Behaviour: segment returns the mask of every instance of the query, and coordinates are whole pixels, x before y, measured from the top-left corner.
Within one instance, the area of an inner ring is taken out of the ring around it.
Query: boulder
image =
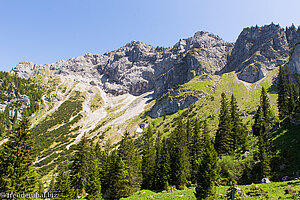
[[[237,187],[233,187],[232,189],[231,196],[231,200],[233,200],[237,198],[244,198],[246,196],[245,193],[241,188]]]
[[[261,181],[261,183],[270,183],[271,181],[267,178],[263,178]]]

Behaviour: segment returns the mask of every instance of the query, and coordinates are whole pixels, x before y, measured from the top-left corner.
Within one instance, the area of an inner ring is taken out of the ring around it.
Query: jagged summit
[[[293,44],[294,41],[299,41],[300,33],[299,31],[293,31],[291,34],[290,31],[286,31],[279,26],[280,25],[270,24],[262,27],[258,27],[244,28],[237,40],[232,51],[225,68],[221,71],[223,72],[236,71],[240,79],[251,83],[255,82],[265,77],[268,71],[272,70],[277,66],[284,64],[287,60],[289,54],[290,48]]]
[[[300,41],[300,30],[292,26],[284,30],[279,25],[272,24],[261,27],[257,27],[244,28],[237,40],[235,44],[223,41],[220,37],[208,32],[200,31],[195,33],[193,37],[180,40],[171,48],[156,48],[139,41],[133,41],[114,51],[107,52],[103,55],[99,54],[92,54],[88,53],[83,56],[73,57],[66,61],[61,60],[51,64],[37,66],[32,63],[20,63],[13,71],[15,74],[24,78],[29,78],[32,74],[37,73],[41,74],[40,69],[47,70],[54,74],[67,77],[88,83],[92,81],[98,85],[107,92],[117,95],[127,93],[138,95],[153,90],[158,95],[175,86],[181,84],[190,80],[194,77],[203,74],[221,74],[225,72],[236,71],[240,79],[251,83],[255,82],[265,77],[269,70],[273,70],[276,66],[284,64],[287,60],[291,46],[296,42]]]

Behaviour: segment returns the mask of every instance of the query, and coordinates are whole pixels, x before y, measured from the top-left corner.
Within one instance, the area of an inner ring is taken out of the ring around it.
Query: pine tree
[[[101,195],[101,187],[100,174],[101,170],[99,166],[98,165],[98,161],[95,156],[94,153],[91,153],[89,161],[89,166],[86,179],[85,186],[85,191],[88,193],[87,198],[89,200],[99,199],[99,198]]]
[[[203,200],[208,198],[214,196],[215,192],[215,182],[219,173],[220,169],[218,165],[218,155],[210,141],[209,137],[206,137],[205,145],[203,154],[201,159],[199,159],[199,165],[197,177],[197,185],[195,195],[198,200]]]
[[[231,150],[236,151],[241,149],[245,150],[246,136],[245,132],[246,130],[245,126],[243,125],[242,120],[240,117],[240,114],[236,99],[232,93],[230,107],[230,116],[231,128],[232,146]]]
[[[287,87],[287,78],[283,66],[280,66],[279,70],[278,81],[278,100],[277,100],[279,112],[279,117],[280,119],[284,119],[288,114],[287,104],[288,102],[287,96],[288,98]]]
[[[262,90],[260,98],[260,106],[261,106],[264,117],[264,119],[265,121],[268,126],[268,127],[270,131],[272,124],[273,126],[274,120],[274,115],[271,109],[271,108],[269,100],[266,89],[263,87],[262,86]]]
[[[125,162],[122,158],[117,152],[115,149],[112,154],[112,165],[110,173],[111,180],[110,181],[109,192],[111,197],[114,198],[119,198],[128,196],[132,193],[128,191],[127,187],[130,183],[129,176],[129,171],[128,166],[127,168]]]
[[[278,80],[278,91],[279,89],[278,96],[278,100],[277,100],[279,112],[279,117],[281,120],[288,116],[292,115],[297,111],[298,103],[298,93],[296,85],[291,78],[290,72],[288,68],[289,67],[285,67],[281,66],[279,71]]]
[[[18,121],[18,111],[19,110],[15,109],[13,118],[12,123],[12,127],[14,128],[18,125],[17,121],[18,123],[17,119]]]
[[[153,180],[154,171],[155,165],[155,149],[153,143],[153,134],[151,126],[150,125],[147,129],[147,131],[143,134],[142,139],[143,137],[142,156],[142,179],[143,179],[141,188],[142,187],[144,189],[151,189],[154,187]]]
[[[218,154],[222,154],[231,153],[232,151],[232,143],[231,130],[230,115],[228,106],[228,102],[225,93],[222,93],[221,96],[222,97],[221,101],[221,105],[219,118],[219,122],[218,129],[216,133],[215,142],[215,149],[217,150]]]
[[[173,184],[180,188],[183,188],[188,183],[188,179],[190,176],[190,159],[189,155],[190,155],[187,143],[188,142],[187,140],[186,131],[184,130],[184,126],[181,119],[177,122],[175,129],[171,134],[171,137],[169,141],[170,143],[170,155],[172,172],[171,175],[171,180]]]
[[[167,190],[169,186],[170,179],[170,175],[169,175],[171,171],[170,166],[170,156],[166,138],[163,138],[162,142],[161,139],[161,135],[159,131],[156,141],[155,149],[156,149],[155,169],[154,179],[155,187],[154,189],[159,190]]]
[[[72,186],[70,176],[68,169],[68,162],[66,161],[61,164],[58,169],[58,176],[56,177],[56,181],[54,185],[53,192],[53,193],[58,195],[56,199],[70,200],[68,199],[74,198],[75,192],[74,194],[74,189]]]
[[[75,153],[71,161],[71,177],[72,185],[75,191],[75,196],[83,195],[84,191],[84,185],[86,181],[88,169],[88,163],[89,151],[90,149],[87,144],[87,139],[84,135],[78,145]]]
[[[200,123],[197,118],[194,123],[193,133],[191,149],[191,180],[193,184],[194,182],[195,184],[198,171],[198,165],[197,161],[200,157],[202,152],[203,144],[203,133],[201,133]]]
[[[3,192],[23,193],[28,193],[36,191],[37,187],[38,175],[33,164],[35,160],[34,140],[30,131],[29,130],[29,120],[26,112],[24,112],[20,123],[15,129],[11,130],[11,136],[8,141],[1,146],[0,163],[0,175],[1,173],[0,182],[0,190]]]
[[[111,184],[111,176],[110,174],[111,168],[114,164],[112,162],[112,158],[110,154],[112,148],[110,140],[108,139],[103,148],[103,151],[102,151],[98,142],[96,146],[95,147],[95,154],[98,161],[98,166],[100,166],[100,175],[101,189],[103,195],[109,188]]]
[[[120,143],[118,150],[113,155],[113,165],[110,173],[111,179],[111,184],[110,191],[114,198],[126,197],[132,194],[140,189],[142,179],[141,172],[141,160],[140,155],[138,149],[134,143],[132,137],[130,137],[128,132],[125,133]]]
[[[255,116],[254,117],[253,134],[254,135],[258,137],[258,152],[257,152],[259,160],[260,172],[260,176],[262,177],[266,177],[269,175],[270,171],[270,165],[272,157],[273,144],[272,142],[271,135],[271,131],[270,133],[273,123],[273,116],[265,88],[262,88],[262,90],[260,100],[260,105]]]

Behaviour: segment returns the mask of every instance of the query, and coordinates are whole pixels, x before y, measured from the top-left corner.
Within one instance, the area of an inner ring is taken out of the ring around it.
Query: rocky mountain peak
[[[185,52],[191,49],[195,48],[204,49],[208,49],[212,48],[225,46],[232,47],[233,45],[234,44],[227,43],[220,38],[220,37],[208,32],[202,31],[198,31],[200,32],[196,32],[193,37],[189,37],[191,38],[181,40],[174,45],[173,50],[176,52]]]
[[[115,95],[127,93],[138,95],[154,89],[155,94],[160,94],[177,85],[184,83],[201,74],[212,74],[233,71],[237,71],[239,79],[249,82],[254,82],[264,77],[271,70],[287,61],[291,44],[300,40],[300,32],[298,28],[291,27],[285,30],[274,24],[270,24],[262,27],[253,27],[243,29],[235,44],[225,42],[220,37],[208,32],[202,31],[196,32],[193,37],[180,40],[171,48],[156,48],[139,41],[133,41],[114,51],[107,52],[104,55],[88,53],[82,56],[74,57],[66,61],[62,60],[54,63],[41,66],[37,66],[32,63],[26,62],[21,63],[13,70],[19,77],[28,78],[34,73],[39,73],[39,69],[47,70],[54,74],[68,77],[77,81],[81,81],[89,83],[92,81],[106,91]]]
[[[293,24],[292,26],[288,28],[287,26],[285,33],[286,31],[286,36],[290,46],[291,47],[296,43],[300,41],[300,27],[296,28]]]
[[[35,64],[33,62],[21,61],[23,62],[19,62],[15,68],[13,70],[16,75],[22,78],[28,79],[29,78],[30,78],[33,73],[33,72],[35,68]]]
[[[269,70],[273,70],[277,66],[284,64],[287,60],[287,57],[289,53],[289,48],[290,44],[289,41],[297,40],[298,34],[291,36],[290,40],[287,39],[287,32],[278,25],[272,24],[259,27],[244,28],[237,40],[230,56],[228,62],[226,66],[222,71],[223,72],[236,71],[240,79],[251,83],[255,82],[266,76]]]

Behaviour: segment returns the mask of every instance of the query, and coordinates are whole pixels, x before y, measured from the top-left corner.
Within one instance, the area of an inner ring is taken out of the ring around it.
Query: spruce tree
[[[203,144],[203,133],[201,132],[200,123],[198,119],[197,118],[194,122],[193,132],[191,146],[191,180],[193,184],[194,182],[195,184],[198,171],[198,165],[197,161],[200,157],[202,152]]]
[[[138,149],[134,143],[134,140],[130,137],[128,132],[125,132],[123,137],[119,144],[120,144],[118,150],[114,153],[113,157],[113,161],[114,165],[112,167],[110,174],[112,178],[112,183],[110,189],[111,194],[115,195],[114,198],[117,198],[129,196],[140,189],[142,179],[141,172],[141,158]]]
[[[30,193],[36,191],[38,179],[38,175],[33,164],[35,160],[34,140],[30,131],[29,130],[29,120],[26,112],[24,112],[20,123],[17,127],[10,131],[10,137],[8,141],[1,146],[0,163],[0,189],[2,192],[25,193]]]
[[[85,191],[88,193],[87,198],[89,200],[99,199],[99,198],[101,195],[101,187],[100,174],[101,170],[99,166],[98,165],[98,161],[92,153],[89,160],[89,166],[88,170],[87,175],[85,186]]]
[[[245,132],[246,130],[245,126],[243,125],[242,120],[240,117],[240,114],[236,99],[232,93],[230,107],[230,114],[231,130],[232,144],[232,148],[231,148],[233,151],[242,150],[240,149],[245,150],[246,136]]]
[[[127,168],[125,162],[122,158],[117,152],[117,150],[114,150],[111,155],[112,161],[112,165],[110,173],[111,181],[110,179],[109,191],[110,197],[115,198],[119,198],[129,196],[131,193],[127,187],[130,183],[129,172],[128,166]]]
[[[273,145],[271,135],[271,130],[273,123],[273,115],[270,106],[268,97],[265,88],[262,88],[262,90],[260,100],[260,105],[255,116],[254,117],[254,124],[252,128],[253,132],[253,136],[254,135],[258,137],[258,153],[257,151],[259,162],[260,174],[261,178],[266,177],[269,175],[270,171],[270,165],[272,157]]]
[[[278,98],[277,102],[279,111],[279,117],[280,119],[284,119],[288,114],[288,109],[287,105],[288,101],[287,84],[287,78],[283,66],[280,66],[279,70],[278,81]]]
[[[100,175],[101,189],[103,195],[109,188],[111,179],[110,172],[111,168],[113,165],[110,153],[112,149],[111,143],[109,139],[108,139],[103,148],[103,150],[102,151],[99,143],[96,144],[95,149],[95,155],[98,162],[98,166],[100,167]]]
[[[87,143],[87,139],[84,135],[78,145],[74,155],[71,161],[71,169],[70,169],[72,185],[75,191],[75,196],[79,196],[83,194],[84,192],[84,186],[86,181],[88,169],[88,161],[89,153],[90,148],[89,148]]]
[[[56,194],[57,194],[57,198],[54,199],[59,199],[68,200],[72,198],[74,198],[74,190],[72,186],[69,172],[68,167],[68,161],[66,161],[61,164],[58,169],[58,175],[57,175],[55,184],[53,189],[53,193]],[[76,199],[76,196],[75,197]]]
[[[218,155],[210,141],[209,137],[206,137],[205,145],[203,154],[201,158],[200,160],[199,158],[199,165],[197,177],[197,185],[195,195],[197,199],[198,200],[203,200],[208,198],[214,196],[215,192],[215,182],[218,176],[220,169],[218,165]]]
[[[143,134],[142,139],[143,137],[142,156],[142,186],[140,186],[144,189],[153,189],[154,185],[153,183],[153,179],[155,164],[155,149],[153,143],[153,134],[151,126],[150,125],[147,129],[147,131]]]
[[[184,126],[182,120],[180,119],[177,123],[177,124],[174,130],[171,134],[171,137],[169,141],[170,143],[170,149],[171,169],[172,167],[171,176],[171,180],[173,184],[180,188],[183,188],[188,183],[188,179],[190,176],[190,159],[189,155],[190,155],[187,143],[188,143],[187,138],[186,131],[184,130]]]
[[[158,190],[168,190],[170,179],[170,174],[171,170],[170,165],[170,156],[167,142],[166,138],[163,138],[161,142],[161,136],[159,132],[156,140],[156,144],[155,147],[156,151],[155,170],[154,178],[155,188],[153,189]]]
[[[231,153],[232,151],[232,144],[231,129],[230,116],[228,104],[228,101],[224,92],[223,94],[222,92],[221,97],[222,97],[221,101],[221,105],[219,117],[219,123],[218,128],[216,133],[215,142],[215,149],[217,150],[218,154],[222,154]]]

